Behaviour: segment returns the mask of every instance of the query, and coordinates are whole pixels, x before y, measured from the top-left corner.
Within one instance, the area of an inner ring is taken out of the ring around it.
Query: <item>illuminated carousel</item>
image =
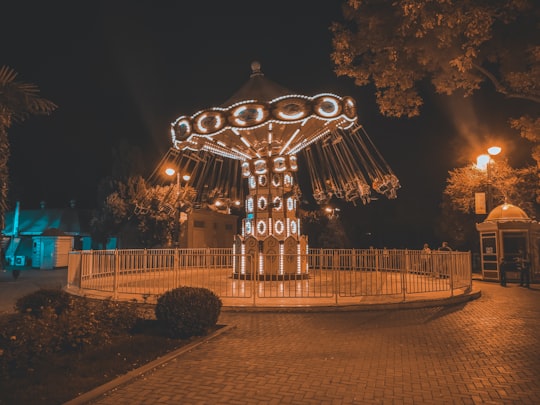
[[[233,245],[235,255],[234,276],[246,276],[246,255],[256,258],[256,272],[259,277],[303,277],[309,273],[306,257],[308,249],[307,237],[301,233],[301,224],[296,212],[301,193],[297,183],[298,161],[297,156],[301,153],[309,174],[314,199],[320,206],[335,198],[354,203],[360,201],[365,204],[371,201],[373,191],[389,198],[396,198],[399,181],[357,120],[356,104],[353,98],[326,93],[309,96],[295,94],[267,79],[261,71],[260,64],[253,61],[251,77],[230,99],[220,106],[202,110],[190,116],[180,116],[171,124],[174,162],[182,173],[190,173],[189,186],[197,190],[197,201],[217,209],[228,210],[232,207],[243,205],[246,217],[242,220],[241,234],[236,236]]]

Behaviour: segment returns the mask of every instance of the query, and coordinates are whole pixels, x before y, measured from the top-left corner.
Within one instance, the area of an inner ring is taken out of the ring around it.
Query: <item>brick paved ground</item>
[[[179,356],[162,366],[112,391],[92,403],[120,405],[145,404],[540,404],[540,285],[535,285],[529,290],[510,284],[505,288],[493,283],[475,281],[473,286],[483,292],[479,299],[453,306],[418,309],[350,312],[290,313],[253,313],[223,312],[219,323],[236,326],[225,333]]]

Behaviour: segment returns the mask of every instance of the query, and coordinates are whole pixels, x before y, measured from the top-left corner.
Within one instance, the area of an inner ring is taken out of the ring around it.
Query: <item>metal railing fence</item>
[[[455,290],[469,291],[472,286],[471,252],[434,252],[427,254],[422,251],[390,249],[310,249],[307,255],[264,255],[264,259],[244,254],[234,254],[232,249],[127,249],[121,250],[75,251],[70,253],[68,269],[68,287],[77,289],[83,294],[100,293],[115,299],[133,299],[154,300],[165,292],[180,286],[186,286],[207,288],[231,305],[244,306],[277,303],[283,305],[285,299],[291,304],[316,304],[317,301],[334,304],[357,302],[358,298],[375,297],[397,297],[404,301],[414,294],[443,293],[452,296]],[[307,263],[307,267],[292,273],[265,272],[260,263],[275,262],[280,260],[298,260]],[[242,273],[237,267],[242,262]]]

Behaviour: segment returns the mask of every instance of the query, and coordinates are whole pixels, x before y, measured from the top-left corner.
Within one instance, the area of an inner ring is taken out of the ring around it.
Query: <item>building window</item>
[[[205,223],[204,221],[196,220],[194,222],[194,227],[199,228],[203,228],[205,227]]]

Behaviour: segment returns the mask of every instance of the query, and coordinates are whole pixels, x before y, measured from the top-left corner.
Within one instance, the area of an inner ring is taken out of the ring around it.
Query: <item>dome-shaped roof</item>
[[[496,207],[491,211],[485,221],[500,221],[523,220],[530,220],[526,213],[520,208],[511,204],[506,203]]]
[[[249,80],[232,96],[224,103],[220,106],[225,108],[242,101],[251,100],[256,100],[260,102],[268,102],[276,98],[293,94],[295,93],[278,84],[266,78],[262,72],[260,63],[256,61],[251,63],[252,73]]]

